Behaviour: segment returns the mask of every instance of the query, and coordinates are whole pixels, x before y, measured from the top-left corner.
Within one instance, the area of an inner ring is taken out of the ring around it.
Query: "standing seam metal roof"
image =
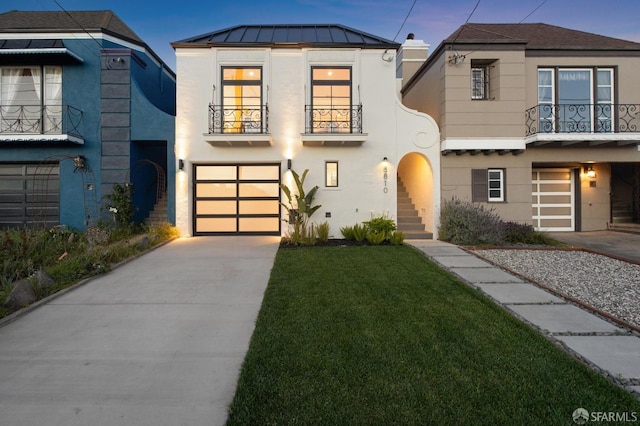
[[[240,25],[197,36],[172,43],[172,45],[207,44],[222,44],[253,45],[257,44],[268,45],[298,44],[305,45],[356,45],[362,47],[378,48],[382,47],[396,48],[401,45],[392,41],[338,24],[301,24],[297,25]]]

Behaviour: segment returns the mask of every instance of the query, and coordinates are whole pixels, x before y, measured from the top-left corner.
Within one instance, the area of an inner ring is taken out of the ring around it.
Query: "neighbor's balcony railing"
[[[362,133],[362,105],[354,105],[342,107],[317,106],[305,105],[306,127],[306,133]]]
[[[5,134],[17,134],[52,135],[67,134],[80,137],[79,129],[82,119],[83,111],[68,105],[0,105],[0,133]]]
[[[266,105],[249,108],[229,107],[223,107],[219,105],[209,104],[209,134],[231,133],[234,134],[264,134],[268,133],[268,106]]]
[[[525,111],[526,129],[526,136],[542,133],[617,133],[638,132],[640,127],[640,104],[540,104]]]

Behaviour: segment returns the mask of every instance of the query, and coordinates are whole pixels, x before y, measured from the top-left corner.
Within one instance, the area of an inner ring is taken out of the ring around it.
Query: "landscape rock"
[[[32,282],[28,279],[24,279],[11,284],[14,288],[4,302],[3,307],[10,309],[20,309],[38,300],[33,288]]]
[[[39,270],[33,274],[30,278],[32,284],[40,288],[48,288],[54,285],[55,283],[54,279],[42,270]]]

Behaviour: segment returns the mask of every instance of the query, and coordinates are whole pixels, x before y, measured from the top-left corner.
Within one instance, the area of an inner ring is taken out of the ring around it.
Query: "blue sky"
[[[151,1],[129,0],[57,0],[67,10],[112,10],[175,70],[175,57],[170,42],[240,24],[259,24],[338,23],[390,39],[400,32],[396,40],[401,42],[409,32],[415,33],[415,38],[424,40],[434,48],[445,38],[466,21],[479,0],[417,0],[412,12],[402,30],[399,30],[414,0],[249,0],[239,1],[193,0],[173,1],[159,0]],[[469,22],[496,23],[518,23],[539,6],[524,22],[541,22],[640,42],[640,0],[548,0],[542,4],[544,0],[481,0]],[[17,10],[61,10],[53,0],[1,0],[0,11]]]

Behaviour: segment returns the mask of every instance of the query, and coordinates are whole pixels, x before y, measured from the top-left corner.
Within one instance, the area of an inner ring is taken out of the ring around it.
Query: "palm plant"
[[[304,240],[308,233],[308,225],[309,219],[322,205],[312,205],[318,188],[317,184],[307,192],[304,188],[304,182],[309,170],[305,169],[301,176],[293,170],[291,171],[296,187],[296,193],[293,193],[291,189],[285,184],[279,185],[286,196],[288,204],[281,203],[287,210],[289,219],[285,219],[293,229],[290,235],[292,242],[296,243]]]

